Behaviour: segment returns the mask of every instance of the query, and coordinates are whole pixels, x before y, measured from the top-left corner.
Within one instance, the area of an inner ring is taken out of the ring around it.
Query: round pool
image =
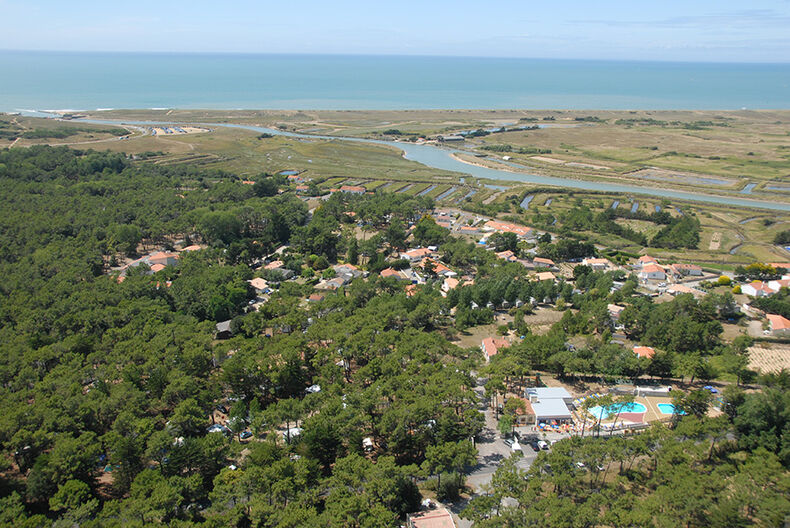
[[[656,405],[661,413],[670,415],[675,414],[683,415],[686,414],[684,411],[677,411],[673,404],[661,403]]]
[[[599,406],[591,407],[588,412],[598,419],[606,419],[613,415],[615,415],[619,412],[620,414],[627,413],[642,413],[646,412],[646,408],[643,404],[634,402],[626,405],[613,405],[606,407]]]

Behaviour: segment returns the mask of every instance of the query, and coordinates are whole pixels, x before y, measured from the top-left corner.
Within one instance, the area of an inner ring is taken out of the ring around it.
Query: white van
[[[539,440],[537,444],[540,450],[548,450],[549,448],[549,444],[546,442],[542,440]]]

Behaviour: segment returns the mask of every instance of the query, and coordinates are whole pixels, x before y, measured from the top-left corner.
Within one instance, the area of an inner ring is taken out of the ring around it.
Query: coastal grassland
[[[270,110],[126,110],[96,111],[85,114],[102,119],[123,119],[147,121],[174,121],[198,123],[233,123],[264,126],[308,133],[357,137],[378,137],[386,131],[398,130],[406,134],[434,134],[462,129],[505,125],[519,122],[528,112],[517,110],[367,110],[363,111],[323,110],[300,110],[292,111]]]
[[[607,181],[721,194],[740,195],[747,184],[754,184],[751,194],[758,198],[789,202],[790,194],[765,188],[772,182],[790,181],[790,111],[608,111],[488,110],[346,111],[293,111],[117,110],[90,114],[105,119],[126,119],[253,124],[309,134],[387,139],[411,141],[422,135],[430,139],[439,134],[452,134],[465,130],[507,127],[512,131],[490,133],[452,146],[469,152],[487,154],[490,159],[460,156],[467,162],[502,168],[507,166],[493,161],[507,155],[522,166],[524,172],[569,178]],[[512,148],[509,153],[481,149],[502,146]],[[534,130],[512,130],[516,127],[544,127]]]
[[[305,176],[316,179],[338,177],[371,180],[431,182],[435,180],[457,182],[461,174],[435,169],[405,159],[397,149],[379,145],[371,145],[335,140],[292,138],[277,136],[259,139],[257,133],[242,129],[217,127],[208,133],[186,135],[134,137],[128,140],[102,144],[98,148],[130,154],[139,154],[147,152],[163,152],[155,161],[165,164],[184,162],[194,162],[233,172],[243,176],[253,176],[263,172],[274,173],[288,169],[296,169],[305,172]]]
[[[152,121],[175,121],[187,123],[235,123],[277,127],[317,134],[375,137],[386,131],[398,130],[407,134],[415,133],[438,134],[480,127],[522,126],[545,125],[548,131],[561,128],[606,125],[626,129],[637,129],[644,126],[638,123],[656,123],[653,127],[670,129],[677,121],[690,132],[706,132],[700,123],[709,122],[736,125],[755,125],[757,131],[768,136],[775,134],[781,137],[790,121],[790,111],[638,111],[556,110],[299,110],[195,110],[186,109],[152,110],[148,109],[93,111],[84,113],[94,118]],[[485,136],[489,139],[499,138],[500,134]]]
[[[686,113],[682,118],[671,113],[653,112],[654,117],[616,117],[590,112],[601,121],[560,124],[558,120],[542,129],[491,134],[468,142],[477,148],[506,145],[513,148],[507,153],[514,161],[553,172],[571,175],[584,173],[589,177],[612,178],[631,178],[630,173],[649,166],[690,175],[666,173],[662,182],[661,173],[646,181],[639,178],[646,185],[667,185],[687,187],[706,187],[720,191],[740,191],[748,182],[781,181],[790,175],[790,113],[785,111],[767,112]],[[724,181],[720,186],[695,179],[715,176]],[[504,153],[491,153],[498,157]]]
[[[99,144],[110,141],[117,141],[119,137],[129,135],[140,134],[140,132],[120,126],[108,125],[96,125],[70,121],[34,118],[17,115],[8,115],[0,114],[0,148],[12,146],[27,146],[44,143],[51,144],[62,144],[67,142],[77,144],[86,144],[95,143]]]
[[[642,220],[630,219],[617,219],[616,223],[620,225],[625,226],[645,235],[649,240],[660,231],[660,226],[652,222]]]

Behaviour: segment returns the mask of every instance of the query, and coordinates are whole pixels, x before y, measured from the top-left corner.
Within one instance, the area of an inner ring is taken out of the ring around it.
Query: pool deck
[[[668,414],[663,414],[656,405],[665,403],[670,404],[672,403],[672,398],[664,397],[646,396],[648,397],[639,397],[635,400],[645,405],[648,409],[645,414],[645,418],[647,422],[670,419],[672,415]]]
[[[639,403],[645,406],[646,412],[621,412],[617,418],[618,426],[621,424],[634,423],[638,424],[643,423],[648,423],[656,421],[667,421],[672,415],[662,413],[658,407],[658,404],[672,404],[672,398],[664,397],[646,396],[648,397],[636,397],[634,402]],[[602,420],[602,424],[610,424],[614,422],[615,417],[614,415]]]

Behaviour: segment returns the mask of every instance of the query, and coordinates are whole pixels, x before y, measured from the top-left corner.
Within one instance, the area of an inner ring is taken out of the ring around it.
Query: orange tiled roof
[[[656,264],[649,264],[644,266],[643,265],[642,272],[647,273],[660,272],[664,273],[664,269]]]
[[[769,321],[773,330],[777,330],[790,329],[790,321],[784,317],[780,315],[772,314],[767,314],[766,317]]]
[[[494,220],[489,220],[485,225],[486,227],[497,231],[506,232],[512,232],[518,235],[527,236],[532,230],[531,228],[514,224],[505,223]]]
[[[485,338],[482,342],[483,347],[487,356],[490,357],[497,354],[500,348],[506,348],[510,346],[510,342],[503,338],[498,338],[488,337],[490,338]]]
[[[643,346],[635,346],[633,350],[636,355],[640,357],[652,358],[655,354],[655,350],[651,347]]]
[[[400,277],[400,272],[392,268],[386,268],[380,272],[380,276],[383,277]]]
[[[533,259],[533,263],[536,264],[541,264],[551,266],[556,266],[555,262],[552,260],[547,258],[537,257]]]

